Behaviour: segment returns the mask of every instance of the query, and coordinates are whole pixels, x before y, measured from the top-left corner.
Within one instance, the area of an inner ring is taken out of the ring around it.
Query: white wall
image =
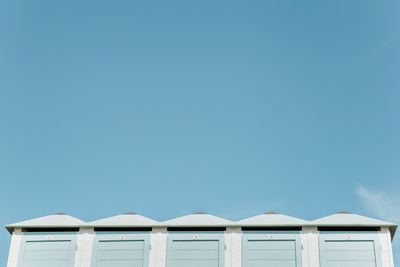
[[[319,233],[317,229],[317,227],[310,227],[304,226],[300,234],[301,235],[302,249],[302,266],[305,267],[319,267],[320,263],[319,258]]]
[[[165,266],[166,264],[167,237],[168,233],[166,227],[153,227],[153,229],[150,234],[150,248],[149,263],[149,267],[156,267]]]
[[[227,227],[227,228],[224,235],[225,235],[225,267],[241,267],[242,245],[241,246],[242,238],[242,232],[241,227]]]
[[[319,267],[319,233],[316,227],[309,227],[305,226],[300,233],[302,245],[302,267]],[[225,251],[223,252],[225,256],[225,267],[242,267],[242,238],[243,234],[240,227],[228,227],[224,233],[225,241]],[[166,227],[154,227],[150,233],[150,244],[149,267],[165,267],[166,263],[167,239],[168,233]],[[95,233],[93,228],[81,228],[77,235],[77,243],[75,261],[74,267],[90,267],[91,264],[92,250]],[[391,235],[388,227],[383,227],[379,233],[379,237],[382,255],[383,267],[394,267],[392,250]],[[20,228],[16,228],[12,235],[8,260],[7,267],[17,267],[19,253],[23,234]]]
[[[382,255],[383,267],[394,267],[393,255],[391,239],[391,235],[388,227],[382,227],[382,228],[379,234],[380,241],[381,245]]]
[[[7,267],[17,267],[18,258],[19,254],[20,246],[21,248],[22,233],[20,228],[15,228],[13,234],[12,232],[12,236],[10,246],[9,255],[8,260]]]
[[[77,248],[75,256],[75,267],[89,267],[91,263],[92,252],[94,237],[95,235],[94,228],[80,228],[80,230],[77,235]]]

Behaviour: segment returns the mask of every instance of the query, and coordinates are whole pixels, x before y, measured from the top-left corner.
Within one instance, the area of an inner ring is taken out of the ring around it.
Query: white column
[[[319,261],[319,233],[317,227],[311,226],[303,226],[301,233],[302,249],[302,266],[305,267],[318,267],[320,266]]]
[[[95,235],[94,228],[84,227],[82,227],[77,234],[77,248],[75,256],[75,262],[74,266],[77,267],[90,267],[91,265],[91,261],[93,245],[94,237]]]
[[[149,260],[149,267],[165,267],[166,265],[166,259],[167,241],[167,237],[168,233],[166,227],[153,227],[153,228],[150,234],[150,247],[151,245]]]
[[[394,267],[393,254],[392,248],[391,235],[388,227],[382,227],[380,232],[379,233],[381,248],[382,255],[383,267]]]
[[[17,267],[19,254],[23,234],[22,233],[21,228],[15,228],[12,234],[10,246],[9,255],[8,260],[7,267]]]
[[[241,227],[227,227],[225,234],[225,267],[241,267],[242,261],[241,257],[242,253],[242,232]]]

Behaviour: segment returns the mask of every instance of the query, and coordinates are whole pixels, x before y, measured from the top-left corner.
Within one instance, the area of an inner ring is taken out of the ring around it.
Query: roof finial
[[[137,213],[133,212],[127,212],[122,215],[137,215]]]
[[[353,214],[347,211],[342,211],[337,213],[338,214]]]
[[[278,213],[271,211],[269,212],[263,213],[266,214],[270,215],[274,214],[278,214]]]

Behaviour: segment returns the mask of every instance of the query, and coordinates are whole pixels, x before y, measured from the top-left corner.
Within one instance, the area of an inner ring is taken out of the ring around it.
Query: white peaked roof
[[[159,223],[158,222],[149,218],[140,215],[132,212],[131,212],[119,215],[98,220],[88,223],[88,225],[96,227],[142,227],[149,226],[147,227],[155,226]]]
[[[396,226],[396,224],[380,220],[359,215],[346,212],[340,212],[335,214],[331,215],[318,219],[309,222],[310,225],[325,226]]]
[[[307,224],[310,225],[325,227],[323,226],[330,227],[370,227],[381,227],[385,226],[389,227],[393,237],[395,230],[396,232],[397,225],[393,223],[380,220],[356,214],[354,214],[344,211],[328,216],[318,219],[312,221]]]
[[[65,214],[63,213],[57,213],[55,214],[41,217],[11,224],[5,226],[10,233],[16,228],[73,228],[83,226],[86,224],[81,220]]]
[[[266,227],[273,226],[301,226],[307,223],[305,220],[285,215],[272,212],[268,212],[260,215],[241,220],[235,223],[239,226],[268,226]]]
[[[346,228],[363,227],[388,227],[393,237],[397,227],[396,224],[380,220],[346,212],[342,212],[311,221],[307,221],[297,218],[270,212],[245,219],[235,222],[219,217],[201,212],[196,213],[176,218],[162,222],[159,222],[132,212],[98,220],[87,223],[81,220],[62,213],[55,214],[12,224],[6,225],[6,229],[11,233],[17,228],[31,229],[34,228],[38,229],[43,228],[62,228],[66,229],[70,228],[91,227],[118,228],[139,227],[155,227],[159,226],[168,227],[225,227],[229,226],[258,227],[280,227],[301,226],[328,227],[342,227]]]
[[[231,225],[233,224],[233,222],[220,217],[219,217],[202,212],[198,212],[192,214],[165,221],[161,223],[161,225],[171,227],[216,227],[220,226],[221,227]]]

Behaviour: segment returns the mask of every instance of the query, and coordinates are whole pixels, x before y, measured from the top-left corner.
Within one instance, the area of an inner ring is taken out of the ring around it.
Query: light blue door
[[[92,267],[148,267],[149,249],[149,234],[123,233],[114,233],[97,233],[94,240],[92,263]]]
[[[24,233],[21,246],[18,263],[18,267],[73,267],[74,263],[76,246],[76,234],[68,233]]]
[[[224,267],[224,233],[177,233],[168,235],[167,254],[167,267]]]
[[[242,267],[301,267],[301,251],[300,236],[298,232],[256,232],[251,231],[247,232],[244,232],[242,240]]]
[[[380,245],[377,232],[373,233],[357,232],[346,233],[340,232],[321,232],[320,237],[320,257],[321,267],[382,267],[382,262],[380,252]]]

